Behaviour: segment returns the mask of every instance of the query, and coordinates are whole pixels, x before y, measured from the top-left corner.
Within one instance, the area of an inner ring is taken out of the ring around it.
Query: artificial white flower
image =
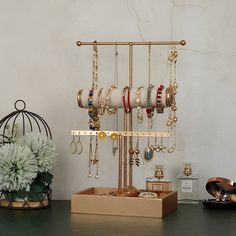
[[[24,146],[28,146],[36,158],[39,170],[39,173],[46,172],[51,172],[54,166],[55,161],[56,157],[56,148],[52,141],[50,139],[43,135],[38,133],[29,133],[24,136],[20,138],[17,142]]]
[[[0,147],[0,190],[7,191],[17,191],[24,190],[28,191],[32,182],[36,178],[38,171],[37,161],[35,159],[33,154],[29,148],[16,144],[6,144]]]

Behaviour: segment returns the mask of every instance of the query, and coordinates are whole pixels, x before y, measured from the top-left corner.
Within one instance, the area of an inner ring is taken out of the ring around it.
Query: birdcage
[[[0,120],[0,146],[12,143],[18,138],[25,135],[26,133],[33,132],[41,133],[48,137],[48,138],[52,139],[52,135],[49,127],[45,120],[40,116],[32,112],[26,110],[26,103],[22,100],[17,100],[14,105],[15,110]],[[14,191],[10,192],[6,191],[0,191],[0,207],[15,209],[35,209],[46,208],[51,206],[51,198],[52,194],[51,189],[49,184],[43,191],[36,191],[32,192],[28,191]]]

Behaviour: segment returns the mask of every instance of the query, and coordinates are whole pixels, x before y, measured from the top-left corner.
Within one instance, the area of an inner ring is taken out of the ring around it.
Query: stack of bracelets
[[[89,121],[89,128],[92,130],[100,130],[99,114],[102,115],[104,114],[106,109],[108,114],[114,114],[117,108],[110,107],[111,91],[117,89],[113,86],[111,86],[106,94],[105,99],[102,99],[103,95],[103,88],[98,90],[98,98],[97,107],[94,106],[94,89],[90,89],[87,101],[88,101],[88,113],[90,118]],[[163,95],[164,87],[165,86],[161,84],[157,89],[156,98],[156,102],[155,106],[152,105],[151,96],[154,86],[150,84],[147,91],[147,100],[146,98],[147,104],[146,112],[148,118],[152,118],[154,114],[154,107],[157,113],[164,113],[164,107],[171,107],[172,111],[176,111],[176,101],[175,103],[176,88],[172,85],[171,85],[165,89],[165,98]],[[131,100],[131,90],[129,86],[124,86],[122,94],[122,101],[123,109],[125,113],[129,113],[132,111]],[[141,85],[137,90],[135,99],[135,103],[137,107],[138,112],[137,113],[137,118],[139,123],[142,123],[143,119],[142,114],[142,108],[141,106],[142,102],[141,93],[141,89],[145,89]],[[77,100],[79,107],[83,108],[82,99],[83,89],[78,91]]]

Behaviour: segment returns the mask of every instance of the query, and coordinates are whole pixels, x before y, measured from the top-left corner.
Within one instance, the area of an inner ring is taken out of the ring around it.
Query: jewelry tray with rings
[[[76,193],[72,194],[71,209],[72,213],[94,214],[109,215],[131,216],[142,217],[149,217],[162,218],[169,214],[177,209],[177,192],[155,192],[158,196],[155,198],[143,198],[137,197],[141,191],[130,191],[130,195],[123,196],[119,195],[116,188],[101,188],[95,187],[93,188],[89,188],[83,191]]]

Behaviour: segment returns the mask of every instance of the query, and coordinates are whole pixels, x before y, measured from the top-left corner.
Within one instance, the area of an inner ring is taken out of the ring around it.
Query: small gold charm
[[[111,139],[113,140],[117,140],[118,138],[118,134],[116,133],[112,133],[110,136]]]
[[[105,139],[107,135],[106,132],[102,131],[101,130],[98,134],[98,138],[101,139]]]

